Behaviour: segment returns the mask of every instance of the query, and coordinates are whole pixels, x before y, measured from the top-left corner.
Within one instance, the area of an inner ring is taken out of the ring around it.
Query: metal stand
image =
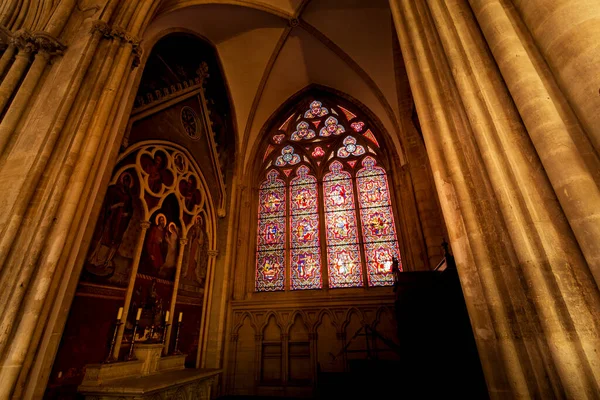
[[[174,348],[173,355],[178,355],[182,354],[179,350],[178,348],[179,336],[182,323],[183,322],[178,322],[177,325],[176,336]]]
[[[138,321],[136,320],[133,331],[133,333],[130,345],[129,352],[127,359],[128,361],[137,360],[137,359],[134,354],[134,346],[136,338],[136,335],[138,327]]]
[[[115,324],[113,335],[110,348],[109,353],[106,359],[103,363],[111,363],[117,361],[117,359],[113,356],[113,352],[116,344],[117,333],[120,325],[122,325],[122,322],[118,319]]]

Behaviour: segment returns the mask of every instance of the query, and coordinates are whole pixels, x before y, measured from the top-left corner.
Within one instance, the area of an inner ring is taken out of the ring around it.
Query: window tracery
[[[358,117],[359,113],[334,103],[329,104],[314,98],[306,106],[286,116],[286,120],[272,133],[263,159],[262,176],[259,187],[256,269],[256,291],[319,289],[327,282],[329,288],[344,288],[368,286],[387,286],[393,283],[391,268],[393,257],[401,261],[387,175],[373,147],[380,148],[368,119]]]

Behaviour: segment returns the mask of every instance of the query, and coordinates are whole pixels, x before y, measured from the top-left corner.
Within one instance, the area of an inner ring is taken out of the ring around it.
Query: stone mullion
[[[322,178],[317,180],[317,210],[319,217],[319,231],[321,262],[322,288],[324,290],[329,290],[329,279],[328,246],[326,230],[327,228],[325,214],[325,197],[323,179]]]
[[[464,118],[454,104],[455,96],[446,77],[448,67],[442,64],[445,56],[440,56],[435,37],[422,12],[413,1],[403,1],[391,0],[390,3],[417,109],[419,113],[426,145],[438,193],[461,276],[469,275],[468,285],[463,281],[463,288],[489,390],[492,397],[504,392],[514,390],[522,396],[528,396],[527,385],[520,367],[518,346],[511,337],[512,327],[501,296],[506,284],[495,281],[496,269],[505,263],[503,255],[493,257],[482,235],[484,231],[476,218],[482,211],[477,209],[490,203],[486,198],[476,199],[484,194],[487,185],[483,185],[481,194],[473,193],[467,182],[472,179],[471,173],[480,173],[476,169],[472,172],[466,167],[463,152],[455,147],[460,143],[467,147],[471,142],[456,136],[468,134],[468,128],[463,127]],[[495,332],[492,336],[481,337],[480,330]],[[511,372],[512,389],[505,371]],[[503,362],[506,368],[499,370],[498,365]],[[483,214],[494,216],[488,211]]]
[[[474,19],[469,17],[469,4],[464,0],[441,1],[429,2],[433,19],[445,50],[457,88],[471,124],[472,130],[494,190],[517,256],[522,267],[518,272],[531,284],[525,296],[532,298],[536,313],[526,308],[530,320],[537,313],[549,345],[538,345],[539,337],[523,336],[525,346],[530,349],[529,361],[544,397],[551,396],[550,383],[544,381],[549,369],[556,368],[569,397],[580,397],[593,388],[586,388],[592,372],[584,366],[600,366],[597,355],[581,352],[579,340],[586,341],[582,348],[593,349],[597,344],[598,333],[572,341],[578,332],[594,331],[594,307],[598,317],[599,303],[581,295],[580,288],[573,290],[575,277],[580,283],[587,281],[588,276],[573,277],[573,268],[588,270],[581,253],[572,250],[578,247],[574,240],[566,235],[569,231],[565,218],[560,218],[561,210],[556,200],[552,201],[541,192],[553,192],[541,167],[535,165],[535,151],[492,58],[486,53],[476,50],[485,46]],[[556,365],[547,366],[543,360],[548,349]],[[472,93],[486,92],[485,103]],[[568,271],[559,266],[569,264]],[[555,286],[555,276],[561,277]],[[572,315],[567,321],[562,315]],[[553,233],[563,232],[562,238]],[[560,351],[555,349],[556,344],[560,344]],[[531,236],[536,230],[539,235]],[[527,223],[536,219],[535,224]],[[571,365],[579,365],[574,370]],[[515,58],[511,51],[511,59]]]

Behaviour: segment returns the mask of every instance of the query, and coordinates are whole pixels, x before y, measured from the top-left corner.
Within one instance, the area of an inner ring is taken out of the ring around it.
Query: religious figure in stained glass
[[[257,250],[256,289],[262,291],[284,290],[284,270],[285,260],[284,255],[285,235],[285,182],[279,178],[279,172],[272,170],[267,173],[267,179],[260,185],[259,200],[259,216]]]
[[[321,275],[321,259],[320,250],[317,182],[316,178],[309,174],[308,166],[302,165],[296,171],[297,176],[290,181],[290,197],[291,201],[290,210],[291,242],[291,264],[290,285],[291,289],[312,289],[321,288],[322,284]]]
[[[362,231],[367,265],[367,275],[371,286],[393,285],[392,261],[394,257],[400,258],[392,211],[386,174],[383,168],[378,167],[374,158],[367,156],[362,162],[363,168],[357,172],[357,185],[361,219],[363,227]]]
[[[358,242],[358,236],[353,196],[353,186],[350,174],[343,170],[343,165],[338,161],[333,161],[330,166],[330,172],[323,177],[323,187],[325,200],[325,216],[326,232],[328,247],[327,247],[330,287],[357,287],[362,286],[362,274],[359,267],[361,260]]]
[[[304,117],[307,118],[315,118],[323,116],[328,114],[329,113],[327,108],[322,107],[322,103],[319,101],[314,100],[316,101],[311,102],[311,103],[308,110],[304,113]]]
[[[326,119],[324,128],[323,126],[320,131],[319,135],[322,137],[328,137],[332,135],[339,135],[345,132],[345,128],[341,125],[335,117],[331,116]]]
[[[297,130],[292,133],[291,138],[292,141],[299,141],[305,139],[311,139],[315,137],[316,135],[314,130],[310,129],[309,128],[309,124],[305,121],[301,121],[297,126]]]

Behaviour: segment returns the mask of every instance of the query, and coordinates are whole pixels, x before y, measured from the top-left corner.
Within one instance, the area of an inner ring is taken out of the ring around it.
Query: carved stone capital
[[[36,48],[40,51],[45,52],[51,55],[61,55],[67,47],[56,38],[49,34],[45,32],[40,31],[33,34],[32,39],[35,44]]]
[[[208,250],[207,254],[208,254],[209,258],[210,257],[216,258],[218,255],[219,251],[217,250]]]
[[[188,243],[188,239],[186,238],[180,238],[179,242],[181,246],[184,246]]]
[[[145,230],[149,228],[151,225],[150,221],[140,221],[140,227]]]
[[[99,32],[102,36],[106,38],[110,38],[111,36],[111,29],[109,25],[104,21],[100,20],[97,20],[92,23],[92,27],[91,28],[90,33],[94,34],[95,32]]]
[[[137,68],[140,64],[143,53],[143,51],[142,47],[138,44],[134,44],[133,47],[132,53],[133,55],[132,68]]]
[[[202,62],[199,67],[196,71],[199,80],[203,82],[204,80],[210,76],[208,72],[209,70],[208,64],[206,62]]]
[[[37,50],[35,44],[34,44],[32,35],[29,31],[25,29],[21,29],[13,34],[10,40],[11,44],[12,44],[18,48],[20,52],[30,53]]]
[[[237,342],[239,338],[239,334],[231,334],[230,340],[232,341],[230,342]]]

